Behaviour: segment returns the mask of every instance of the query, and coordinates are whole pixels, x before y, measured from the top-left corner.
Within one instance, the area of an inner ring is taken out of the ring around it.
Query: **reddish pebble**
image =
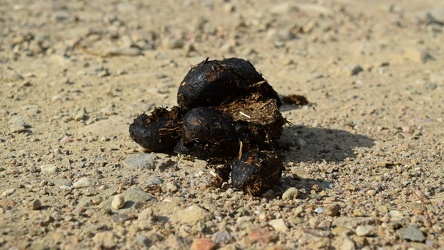
[[[216,244],[210,240],[206,238],[195,239],[194,241],[191,248],[194,250],[211,250],[216,248]]]
[[[250,232],[249,239],[254,242],[258,242],[260,243],[267,244],[271,242],[274,238],[274,237],[273,233],[265,229],[258,228],[256,229],[255,229]]]

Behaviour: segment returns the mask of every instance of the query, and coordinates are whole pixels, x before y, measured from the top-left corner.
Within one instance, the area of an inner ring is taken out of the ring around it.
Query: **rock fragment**
[[[38,199],[36,199],[32,201],[31,204],[31,209],[34,210],[38,210],[42,208],[42,204],[40,200]]]
[[[439,25],[444,25],[444,7],[438,7],[428,11],[426,15],[429,22],[430,23],[438,24]]]
[[[46,174],[55,174],[58,170],[57,166],[53,164],[45,164],[40,167],[41,173]]]
[[[11,132],[14,133],[18,133],[25,132],[28,126],[26,122],[24,117],[17,115],[15,116],[13,116],[9,121],[9,127]]]
[[[155,160],[156,156],[152,153],[147,154],[145,153],[138,153],[127,156],[123,163],[125,167],[139,169],[154,169],[155,167]]]
[[[196,250],[212,250],[216,248],[216,244],[209,239],[205,238],[202,238],[194,240],[192,244],[191,249]]]
[[[286,222],[282,219],[273,219],[275,220],[271,220],[267,223],[271,226],[277,231],[280,232],[285,233],[289,231],[289,229],[285,223]]]
[[[374,226],[369,225],[363,226],[361,225],[357,227],[355,231],[357,236],[368,236],[373,233]]]
[[[77,180],[77,181],[73,183],[73,187],[76,188],[88,187],[92,185],[92,183],[90,179],[91,178],[85,177],[83,177]]]
[[[404,228],[399,229],[397,232],[399,234],[400,238],[412,241],[419,242],[423,242],[427,239],[426,238],[421,230],[420,230],[415,226],[411,225]]]
[[[294,188],[295,187],[291,187],[285,191],[282,195],[282,199],[285,200],[293,200],[297,198],[299,194],[299,193],[298,189]]]
[[[115,195],[113,199],[111,205],[114,209],[121,209],[125,204],[125,200],[123,196],[121,195]]]
[[[332,204],[328,206],[327,206],[326,210],[326,214],[330,216],[336,216],[340,214],[340,208],[339,204]]]
[[[208,220],[212,218],[212,214],[208,211],[204,209],[197,205],[193,205],[189,207],[180,211],[176,214],[176,218],[179,222],[184,223],[191,224],[195,223],[199,221],[204,221]]]

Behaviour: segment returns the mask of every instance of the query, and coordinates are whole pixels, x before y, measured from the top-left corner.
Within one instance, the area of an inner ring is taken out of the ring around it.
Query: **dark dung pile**
[[[271,188],[278,182],[283,168],[282,153],[276,149],[275,140],[279,138],[286,120],[279,111],[281,101],[277,93],[255,68],[250,62],[239,58],[231,58],[222,60],[206,60],[191,68],[184,78],[179,87],[177,96],[178,106],[169,109],[163,108],[157,108],[150,115],[140,114],[129,127],[130,136],[135,142],[153,152],[175,152],[189,155],[212,162],[225,163],[224,174],[220,176],[222,180],[228,181],[230,171],[232,185],[253,195],[258,195]]]

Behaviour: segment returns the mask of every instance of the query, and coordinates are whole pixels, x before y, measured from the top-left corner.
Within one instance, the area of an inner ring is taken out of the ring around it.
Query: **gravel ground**
[[[2,0],[0,6],[0,249],[355,249],[444,249],[444,169],[443,159],[444,137],[444,49],[443,45],[444,5],[439,1],[358,1],[346,0],[324,1],[208,1],[204,0],[122,1],[60,1]],[[285,156],[285,170],[279,184],[259,197],[252,197],[223,184],[220,188],[210,187],[212,167],[207,162],[179,156],[144,152],[128,136],[128,126],[138,114],[176,105],[177,87],[189,68],[206,58],[219,59],[235,56],[250,60],[281,95],[297,94],[306,96],[311,105],[301,107],[285,105],[280,110],[292,124],[285,127],[280,142],[290,147]]]

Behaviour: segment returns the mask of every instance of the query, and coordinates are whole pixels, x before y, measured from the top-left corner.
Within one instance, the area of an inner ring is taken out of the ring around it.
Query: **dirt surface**
[[[444,166],[443,162],[444,124],[444,48],[443,42],[444,4],[434,0],[410,1],[264,1],[174,1],[170,0],[156,1],[3,1],[0,6],[0,248],[5,249],[168,249],[444,249]],[[214,170],[205,162],[179,156],[144,152],[129,138],[128,127],[137,114],[175,105],[178,86],[189,68],[207,58],[214,59],[238,57],[248,59],[281,95],[305,95],[311,104],[301,107],[284,104],[280,111],[292,124],[284,128],[281,143],[289,148],[285,155],[285,170],[279,184],[261,197],[252,197],[234,189],[226,182],[219,188],[207,187]]]

